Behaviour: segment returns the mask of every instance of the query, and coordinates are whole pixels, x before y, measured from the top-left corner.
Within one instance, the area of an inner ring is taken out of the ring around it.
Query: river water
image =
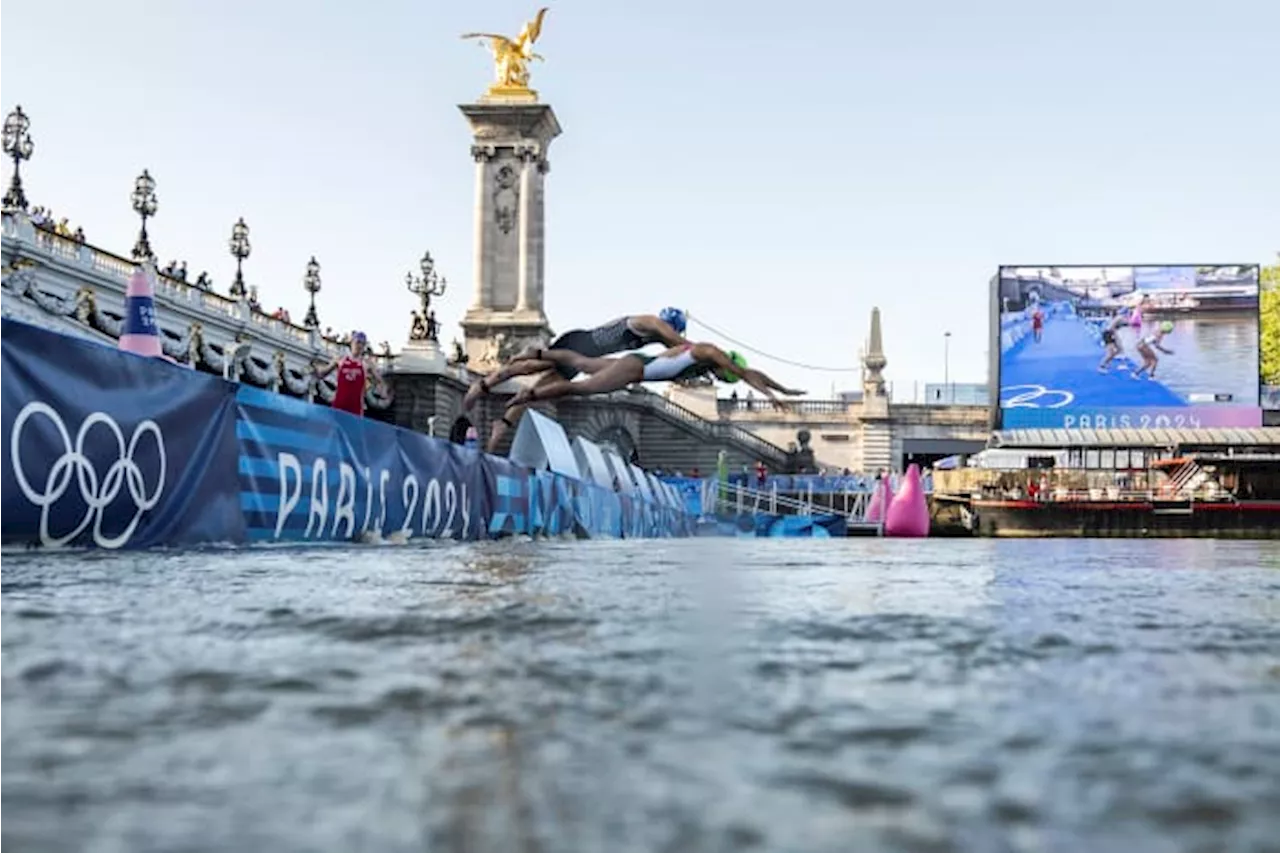
[[[1161,355],[1157,370],[1163,383],[1185,399],[1191,394],[1212,395],[1231,394],[1231,400],[1239,404],[1253,405],[1259,394],[1258,315],[1210,314],[1190,317],[1173,317],[1174,331],[1162,344],[1175,353],[1169,356]],[[1142,359],[1137,353],[1135,336],[1128,330],[1122,330],[1121,343],[1129,360],[1136,366]]]
[[[1183,541],[709,540],[452,544],[86,556],[6,555],[3,570],[3,850],[8,851],[725,851],[1259,851],[1280,849],[1280,551],[1274,543]]]

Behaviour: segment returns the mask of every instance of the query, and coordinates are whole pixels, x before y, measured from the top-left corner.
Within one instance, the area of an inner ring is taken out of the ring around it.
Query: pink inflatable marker
[[[900,488],[885,513],[884,532],[885,537],[910,538],[921,538],[929,536],[930,524],[927,502],[921,480],[919,466],[913,463],[908,468]]]
[[[887,509],[892,499],[890,488],[889,478],[887,475],[878,481],[864,515],[864,520],[869,523],[879,523],[883,521]]]
[[[164,357],[156,321],[154,298],[154,285],[147,268],[138,265],[130,278],[126,289],[125,310],[122,332],[118,341],[119,350],[149,357]]]

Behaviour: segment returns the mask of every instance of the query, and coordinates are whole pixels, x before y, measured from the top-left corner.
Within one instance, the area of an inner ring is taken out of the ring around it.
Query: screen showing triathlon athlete
[[[1063,267],[1001,267],[997,279],[1000,407],[1002,428],[1166,428],[1249,427],[1261,425],[1259,386],[1259,267],[1255,265]]]

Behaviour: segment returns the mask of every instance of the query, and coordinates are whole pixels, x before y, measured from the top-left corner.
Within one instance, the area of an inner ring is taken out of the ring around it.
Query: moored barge
[[[1127,537],[1280,539],[1280,428],[1152,430],[1015,430],[996,434],[993,447],[970,460],[967,467],[948,472],[935,472],[935,500],[960,506],[960,515],[973,535],[999,537]]]

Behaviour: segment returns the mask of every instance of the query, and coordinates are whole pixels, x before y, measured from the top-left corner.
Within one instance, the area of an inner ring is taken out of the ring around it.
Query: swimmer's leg
[[[488,452],[495,453],[509,430],[513,429],[518,425],[526,407],[522,405],[513,407],[509,405],[501,417],[493,422],[488,443],[486,448]],[[537,380],[533,387],[537,389],[543,389],[563,379],[555,372],[548,372]]]

